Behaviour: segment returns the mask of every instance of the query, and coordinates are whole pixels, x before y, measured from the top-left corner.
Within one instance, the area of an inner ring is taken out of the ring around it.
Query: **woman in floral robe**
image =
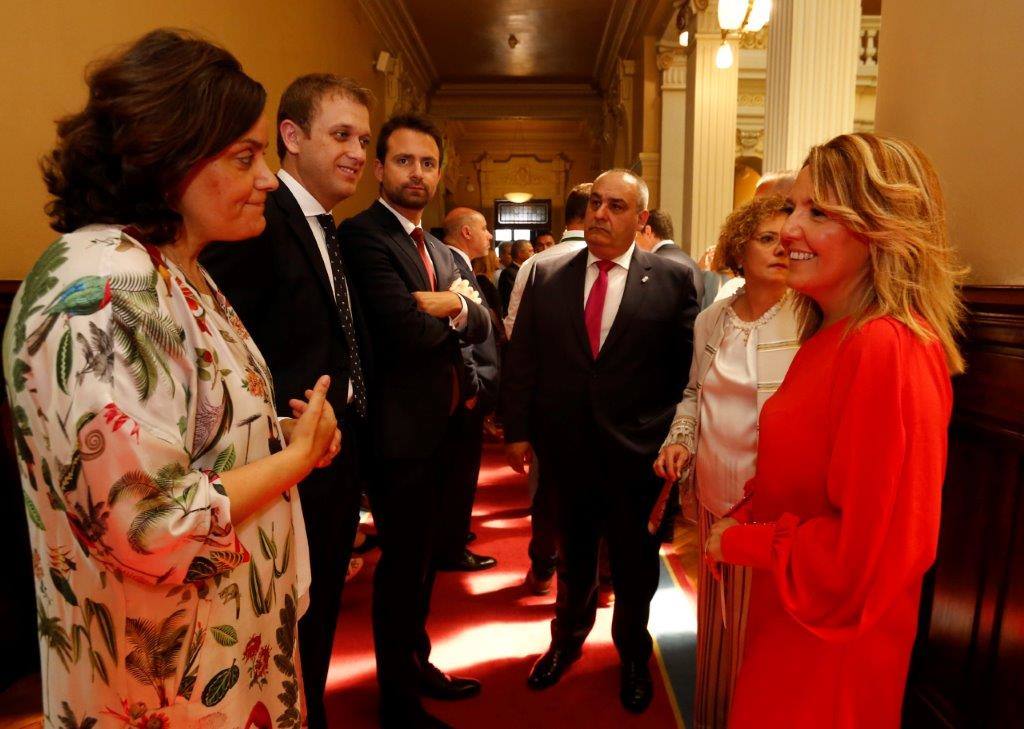
[[[57,199],[50,209],[59,230],[75,227],[46,250],[21,286],[2,345],[34,563],[46,727],[299,727],[302,717],[296,626],[309,584],[305,534],[294,482],[338,450],[337,433],[322,381],[297,422],[284,452],[268,368],[234,311],[194,260],[210,232],[222,239],[247,238],[262,228],[261,196],[276,184],[261,158],[266,134],[260,118],[265,95],[225,50],[175,32],[155,31],[93,73],[90,106],[76,118],[80,126],[103,115],[93,100],[111,97],[96,90],[129,65],[167,79],[165,64],[184,62],[198,66],[166,88],[145,90],[185,109],[202,72],[228,77],[214,103],[231,108],[231,91],[247,89],[249,118],[223,121],[209,149],[188,149],[193,164],[180,166],[180,186],[163,188],[181,222],[165,225],[132,197],[139,228],[105,223],[77,226],[91,214],[98,220],[124,213],[124,199],[82,207],[77,201],[75,117],[60,123],[61,144],[48,162],[47,181]],[[174,150],[152,158],[173,179]],[[232,215],[232,190],[247,190],[246,204]],[[133,133],[156,138],[143,113]],[[120,183],[137,161],[123,153]],[[196,124],[197,133],[211,135],[209,125]]]

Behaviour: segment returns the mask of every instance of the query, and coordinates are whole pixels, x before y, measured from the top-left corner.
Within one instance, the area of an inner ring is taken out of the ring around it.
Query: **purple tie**
[[[608,284],[608,271],[616,265],[612,260],[601,260],[596,263],[599,270],[598,276],[593,285],[586,301],[584,314],[585,322],[593,358],[596,359],[600,350],[601,323]]]

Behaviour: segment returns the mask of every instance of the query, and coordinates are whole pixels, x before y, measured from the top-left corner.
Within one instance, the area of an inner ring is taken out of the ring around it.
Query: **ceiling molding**
[[[618,60],[629,53],[637,38],[643,33],[645,22],[656,4],[656,0],[615,0],[612,10],[609,14],[598,50],[594,71],[595,82],[603,90],[607,89],[611,83]]]
[[[443,84],[436,89],[434,97],[442,99],[465,97],[488,97],[517,98],[542,96],[564,98],[568,97],[575,98],[598,97],[598,93],[590,83],[527,83],[510,81],[508,82],[482,83],[453,83]]]
[[[380,36],[389,51],[402,58],[404,67],[413,82],[425,93],[434,87],[438,80],[438,74],[431,60],[421,37],[403,0],[359,0],[360,7]]]

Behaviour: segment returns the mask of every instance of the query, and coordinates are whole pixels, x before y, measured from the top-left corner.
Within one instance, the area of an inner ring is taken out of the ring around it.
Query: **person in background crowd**
[[[627,170],[610,170],[594,180],[585,220],[587,249],[571,256],[538,261],[527,287],[506,358],[502,394],[507,457],[514,470],[523,472],[535,448],[556,487],[559,542],[558,593],[550,647],[537,661],[528,678],[529,687],[540,690],[555,684],[579,655],[596,616],[598,553],[601,536],[607,537],[615,595],[612,636],[622,662],[620,700],[632,712],[646,711],[654,691],[648,665],[653,643],[647,628],[650,602],[659,581],[658,540],[648,530],[648,518],[660,488],[650,468],[670,421],[686,378],[681,368],[665,367],[666,362],[688,362],[692,354],[692,329],[697,310],[692,278],[683,265],[637,249],[633,239],[646,222],[648,193],[645,182]]]
[[[637,237],[637,244],[644,250],[673,259],[690,269],[699,303],[703,298],[703,292],[704,286],[702,273],[695,261],[676,244],[673,239],[673,226],[671,218],[667,212],[658,209],[650,211],[647,223]]]
[[[555,240],[553,235],[550,231],[542,230],[537,233],[533,243],[533,250],[535,255],[549,249],[555,245]]]
[[[755,189],[754,197],[777,196],[785,197],[789,193],[796,181],[797,172],[793,171],[782,171],[780,172],[769,172],[762,176]]]
[[[328,395],[329,376],[313,377],[290,404],[298,419],[277,420],[273,382],[264,358],[227,300],[198,263],[199,253],[213,240],[239,241],[261,234],[264,204],[279,182],[266,166],[265,91],[226,50],[180,30],[154,30],[96,65],[87,74],[89,93],[85,108],[59,121],[57,146],[43,161],[52,226],[63,235],[43,253],[18,290],[3,341],[3,365],[12,406],[36,576],[44,714],[53,726],[236,726],[277,717],[298,727],[303,721],[296,622],[306,606],[310,565],[296,484],[339,453],[340,435]]]
[[[268,224],[261,235],[247,242],[213,245],[201,259],[230,298],[268,362],[276,384],[277,412],[286,414],[288,401],[302,395],[307,382],[320,372],[330,374],[334,385],[327,398],[342,422],[344,450],[330,467],[313,472],[299,487],[309,540],[312,577],[309,609],[300,622],[303,675],[311,729],[327,729],[324,695],[338,614],[358,525],[361,486],[359,454],[366,441],[368,339],[363,318],[345,269],[344,254],[330,210],[354,193],[365,164],[370,135],[369,118],[370,92],[352,80],[321,73],[302,76],[291,83],[282,94],[277,113],[277,144],[281,165],[278,188],[269,194],[265,215]]]
[[[786,201],[789,215],[780,233],[790,260],[789,285],[799,293],[796,308],[803,344],[780,388],[761,409],[756,475],[746,484],[745,501],[712,526],[706,549],[715,561],[754,568],[745,649],[728,724],[734,728],[784,726],[799,729],[834,725],[893,728],[900,726],[904,688],[917,626],[922,580],[936,556],[952,394],[949,374],[964,370],[956,340],[962,308],[956,289],[960,274],[946,230],[944,204],[936,171],[920,150],[903,140],[866,133],[842,135],[812,149]]]
[[[500,317],[501,306],[499,293],[494,282],[495,274],[500,271],[498,264],[498,260],[493,248],[489,248],[487,252],[477,257],[472,260],[473,269],[477,282],[477,287],[491,311],[492,315],[492,325],[499,330],[495,332],[500,352],[503,348],[503,344],[507,340]]]
[[[535,595],[549,594],[556,567],[557,553],[557,538],[555,513],[554,486],[541,485],[539,458],[535,454],[529,469],[529,486],[531,501],[531,537],[528,549],[531,565],[525,579],[526,588]],[[532,268],[537,262],[559,256],[573,255],[586,247],[583,230],[592,183],[577,184],[569,193],[564,206],[565,228],[559,242],[550,250],[531,258],[522,265],[522,276],[517,276],[510,300],[504,324],[507,337],[511,337],[524,289],[532,277]],[[602,578],[607,576],[611,569],[606,567],[607,561],[605,557],[601,561]],[[604,603],[608,602],[611,590],[604,590],[602,595]]]
[[[498,390],[499,364],[495,333],[492,328],[484,342],[463,346],[464,370],[465,376],[461,390],[462,403],[452,416],[451,450],[446,456],[449,463],[446,469],[447,478],[444,491],[445,502],[440,509],[441,520],[436,557],[437,569],[444,571],[478,571],[494,567],[498,562],[492,557],[476,554],[468,549],[472,510],[479,474],[482,452],[484,420],[495,408]],[[444,219],[444,242],[453,252],[456,266],[464,280],[475,283],[470,261],[485,255],[491,250],[492,237],[483,214],[468,208],[455,208]]]
[[[512,264],[512,256],[511,252],[512,242],[502,242],[497,246],[499,267],[495,273],[494,282],[496,287],[500,282],[500,276],[503,271]]]
[[[747,284],[731,298],[714,303],[697,317],[694,332],[694,352],[688,384],[653,470],[661,477],[674,484],[694,459],[701,544],[707,539],[713,521],[723,517],[742,497],[744,483],[754,475],[758,443],[757,420],[762,406],[780,385],[798,348],[796,319],[786,285],[789,262],[778,235],[786,216],[782,197],[755,198],[727,218],[715,249],[720,265],[743,273]],[[717,576],[703,560],[698,581],[698,625],[697,676],[693,726],[697,729],[726,729],[731,698],[742,655],[750,582],[750,569],[724,564]]]
[[[435,124],[423,116],[411,114],[392,117],[383,125],[376,144],[375,174],[380,185],[380,197],[370,208],[343,222],[340,233],[348,248],[352,280],[364,309],[374,353],[370,384],[376,394],[369,404],[373,462],[369,487],[370,501],[382,547],[374,578],[373,616],[381,722],[383,727],[445,727],[445,723],[422,708],[420,695],[447,700],[465,699],[480,693],[479,681],[447,675],[430,662],[430,641],[426,627],[434,581],[443,491],[453,447],[453,415],[464,402],[461,388],[465,378],[462,345],[484,342],[490,329],[487,309],[474,301],[475,291],[461,278],[451,250],[421,229],[422,212],[436,192],[440,175],[442,136]]]
[[[533,248],[530,242],[526,240],[518,240],[513,242],[510,250],[511,254],[511,263],[504,268],[499,278],[498,288],[504,314],[507,313],[511,293],[520,267],[533,255]]]

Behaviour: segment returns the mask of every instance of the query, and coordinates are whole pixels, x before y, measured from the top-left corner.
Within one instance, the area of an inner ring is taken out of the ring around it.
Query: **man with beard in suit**
[[[492,317],[492,330],[484,342],[463,347],[466,376],[462,390],[462,402],[453,415],[453,448],[449,455],[451,465],[445,487],[445,505],[442,509],[441,537],[438,544],[437,568],[443,571],[477,571],[493,567],[498,562],[492,557],[478,555],[465,547],[470,534],[471,515],[479,474],[482,451],[484,419],[496,407],[499,369],[494,317]],[[482,214],[469,208],[461,207],[452,210],[444,219],[444,242],[452,251],[461,277],[475,286],[476,278],[473,273],[471,261],[490,252],[493,237]]]
[[[440,175],[442,138],[434,123],[424,117],[410,114],[393,117],[384,124],[378,138],[374,168],[380,187],[380,197],[370,208],[345,221],[340,228],[349,256],[351,277],[362,303],[375,358],[370,380],[375,395],[370,404],[373,462],[369,493],[381,544],[381,556],[375,572],[373,614],[381,722],[384,727],[443,727],[448,725],[422,709],[420,695],[451,700],[477,695],[481,685],[476,680],[449,676],[429,662],[430,646],[426,625],[435,574],[435,559],[445,479],[453,443],[453,418],[463,400],[464,365],[461,345],[483,342],[491,331],[488,310],[475,302],[460,277],[451,250],[420,227],[422,213],[436,191]]]
[[[291,416],[290,399],[304,399],[305,389],[322,374],[330,374],[332,382],[328,398],[337,414],[342,434],[342,452],[330,467],[312,472],[299,486],[309,548],[311,575],[309,608],[299,622],[299,642],[310,729],[324,729],[328,726],[323,699],[342,590],[358,521],[360,499],[359,454],[365,428],[368,401],[365,375],[369,364],[367,335],[353,287],[346,274],[331,209],[354,193],[365,163],[370,138],[369,111],[371,93],[352,80],[327,74],[311,74],[296,79],[283,93],[278,110],[279,187],[268,195],[265,211],[266,227],[260,237],[241,243],[218,244],[207,249],[202,261],[232,303],[268,363],[274,379],[277,411]]]
[[[585,218],[586,249],[572,256],[538,260],[526,288],[504,364],[502,398],[507,457],[512,468],[522,473],[535,449],[555,487],[559,538],[558,585],[550,648],[536,661],[527,684],[537,690],[554,685],[579,655],[596,616],[598,548],[602,536],[607,540],[615,596],[612,635],[622,663],[620,699],[627,710],[639,713],[648,707],[654,690],[648,665],[653,643],[647,628],[649,605],[659,581],[658,539],[648,531],[648,519],[662,485],[650,469],[674,415],[675,402],[686,384],[697,305],[690,272],[680,264],[638,249],[633,240],[647,221],[647,184],[628,170],[610,170],[594,181]]]

